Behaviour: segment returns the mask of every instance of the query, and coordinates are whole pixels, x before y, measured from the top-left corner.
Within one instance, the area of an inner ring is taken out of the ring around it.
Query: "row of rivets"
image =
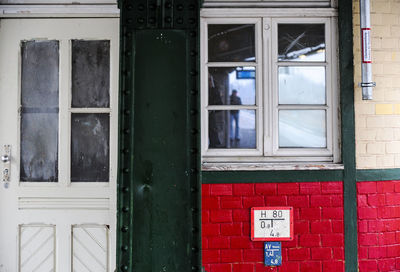
[[[126,1],[125,5],[123,9],[126,20],[122,21],[127,25],[137,28],[142,29],[147,27],[152,28],[158,27],[159,28],[177,28],[192,29],[196,28],[198,20],[198,5],[197,1],[192,0],[191,3],[186,3],[190,1],[152,0],[143,1],[141,0],[136,0],[128,2]],[[175,22],[175,27],[171,24]]]
[[[189,52],[191,59],[190,65],[191,69],[190,71],[192,86],[196,87],[190,90],[190,108],[189,112],[191,116],[191,127],[189,131],[191,142],[190,154],[191,152],[191,163],[193,167],[190,170],[191,174],[191,188],[192,206],[191,210],[193,218],[192,227],[192,235],[193,239],[191,251],[192,251],[192,264],[191,271],[200,271],[201,261],[199,258],[199,248],[201,245],[201,239],[198,227],[197,226],[200,221],[200,216],[199,198],[201,197],[199,193],[199,184],[198,175],[199,171],[197,167],[199,159],[199,148],[198,144],[199,140],[198,117],[198,93],[197,89],[198,81],[198,73],[197,69],[198,55],[197,31],[191,30],[189,33],[191,45],[191,49]],[[189,19],[189,24],[194,24],[196,20]]]
[[[122,74],[123,78],[121,83],[123,87],[121,102],[122,107],[121,111],[123,114],[119,116],[123,121],[121,122],[122,126],[122,132],[124,136],[123,140],[121,142],[122,147],[121,148],[122,154],[127,155],[130,153],[130,133],[131,131],[129,127],[131,122],[131,111],[129,108],[131,104],[131,86],[129,86],[132,82],[130,78],[132,75],[129,68],[131,55],[132,57],[132,52],[130,49],[132,45],[132,32],[126,29],[125,29],[123,37],[125,38],[125,45],[124,52],[122,52],[121,56],[126,56],[127,58],[122,57],[123,68]],[[121,200],[121,209],[124,214],[120,216],[119,223],[121,233],[125,233],[125,235],[129,235],[129,220],[128,213],[131,199],[128,193],[130,191],[128,183],[129,177],[126,176],[129,172],[129,158],[125,158],[121,161],[128,163],[120,170],[124,175],[120,175],[121,193],[122,193],[119,197]],[[128,271],[130,262],[129,255],[125,254],[129,251],[129,245],[121,245],[120,249],[122,254],[120,256],[121,260],[118,262],[122,263],[120,267],[120,271]],[[133,9],[133,5],[128,5],[127,7],[128,11]],[[131,24],[133,19],[129,19]]]
[[[176,8],[179,11],[183,11],[184,9],[184,5],[182,4],[178,4],[177,3]],[[172,6],[173,6],[171,2],[166,2],[164,5],[165,8],[168,9],[172,8]],[[144,11],[145,9],[145,5],[143,4],[139,4],[138,6],[138,10],[140,11]],[[157,5],[155,4],[150,4],[149,7],[150,10],[155,10],[157,7]],[[195,5],[191,4],[188,7],[189,10],[193,10],[195,9]],[[133,6],[129,4],[127,7],[128,10],[132,10],[133,8]]]
[[[146,19],[142,17],[140,17],[136,19],[136,22],[140,24],[144,24],[146,21]],[[176,20],[176,21],[178,24],[182,24],[184,23],[184,19],[182,17],[178,17]],[[173,18],[169,16],[168,16],[164,18],[164,20],[165,22],[170,23],[172,22]],[[151,17],[148,19],[149,23],[154,24],[157,18]],[[187,21],[191,24],[194,24],[196,21],[196,19],[192,18],[191,18]],[[128,24],[132,24],[133,22],[133,20],[132,19],[128,19],[127,22]]]

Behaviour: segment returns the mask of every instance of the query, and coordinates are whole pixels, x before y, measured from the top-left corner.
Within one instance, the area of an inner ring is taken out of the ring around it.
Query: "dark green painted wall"
[[[191,230],[192,224],[190,200],[190,188],[187,184],[186,161],[187,144],[186,139],[186,84],[185,80],[187,43],[184,31],[174,30],[142,30],[135,33],[134,55],[137,65],[134,72],[135,82],[135,102],[133,106],[135,114],[134,130],[135,134],[134,138],[135,154],[133,165],[133,178],[131,186],[133,193],[133,252],[136,252],[132,267],[136,271],[190,271],[191,239]]]

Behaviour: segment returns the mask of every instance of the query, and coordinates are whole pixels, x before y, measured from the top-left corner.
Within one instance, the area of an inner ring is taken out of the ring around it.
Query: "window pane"
[[[325,61],[325,33],[324,24],[278,24],[278,61]]]
[[[110,42],[106,40],[96,41],[72,40],[72,107],[109,107],[110,101],[109,95],[110,81]]]
[[[208,60],[211,62],[226,62],[255,61],[255,24],[245,24],[241,25],[233,24],[220,24],[218,25],[208,25]]]
[[[20,181],[51,182],[58,182],[58,113],[22,113],[21,118],[21,154]]]
[[[209,105],[255,105],[256,82],[255,79],[255,67],[232,67],[214,68],[209,68],[209,93]]]
[[[290,66],[279,67],[279,104],[325,104],[325,67],[316,67],[306,66],[300,67]]]
[[[296,148],[300,147],[309,148],[322,148],[326,147],[326,118],[325,110],[279,110],[279,147],[292,147]]]
[[[72,113],[71,120],[71,182],[109,182],[109,114],[99,113]]]
[[[209,111],[209,148],[256,148],[256,128],[255,124],[256,120],[256,110],[218,110],[216,111]]]
[[[49,182],[58,182],[58,103],[59,81],[59,46],[58,41],[27,41],[21,43],[21,126],[20,181]]]
[[[45,107],[52,108],[58,108],[59,73],[59,45],[58,41],[26,41],[21,44],[22,61],[21,62],[21,101],[22,107],[37,108],[41,108]]]

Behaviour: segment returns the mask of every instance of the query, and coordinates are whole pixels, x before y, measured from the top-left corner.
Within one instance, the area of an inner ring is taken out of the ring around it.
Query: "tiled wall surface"
[[[392,168],[400,167],[400,0],[370,0],[371,4],[372,63],[373,79],[377,85],[373,90],[373,100],[367,101],[363,101],[361,97],[361,88],[357,86],[361,81],[360,25],[359,8],[359,1],[353,1],[354,49],[354,55],[355,79],[354,83],[355,89],[356,143],[357,169]]]
[[[239,272],[288,271],[292,272],[301,271],[333,271],[337,272],[344,271],[343,197],[342,182],[306,182],[302,183],[275,183],[241,184],[202,184],[202,244],[203,264],[207,272]],[[265,267],[263,261],[263,242],[251,242],[250,237],[250,208],[262,206],[292,206],[294,210],[294,228],[295,240],[288,242],[282,242],[282,251],[283,257],[282,266],[278,268]]]
[[[358,198],[358,216],[359,268],[359,272],[376,271],[400,271],[400,181],[383,181],[379,182],[360,182],[357,184]]]

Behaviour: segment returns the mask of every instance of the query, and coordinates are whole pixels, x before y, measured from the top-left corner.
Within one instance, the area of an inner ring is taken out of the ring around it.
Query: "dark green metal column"
[[[358,271],[358,254],[357,231],[357,204],[356,181],[355,141],[355,128],[354,105],[354,76],[353,53],[353,36],[352,13],[352,1],[343,0],[339,0],[339,48],[340,70],[341,103],[342,141],[342,158],[344,166],[343,176],[344,188],[344,216],[345,238],[345,266],[346,272]]]
[[[198,16],[199,10],[197,1],[148,0],[144,1],[139,0],[131,1],[120,1],[121,15],[121,62],[120,95],[120,145],[118,189],[118,242],[117,263],[119,271],[169,271],[173,272],[200,271],[201,264],[200,249],[200,210],[198,114]]]

